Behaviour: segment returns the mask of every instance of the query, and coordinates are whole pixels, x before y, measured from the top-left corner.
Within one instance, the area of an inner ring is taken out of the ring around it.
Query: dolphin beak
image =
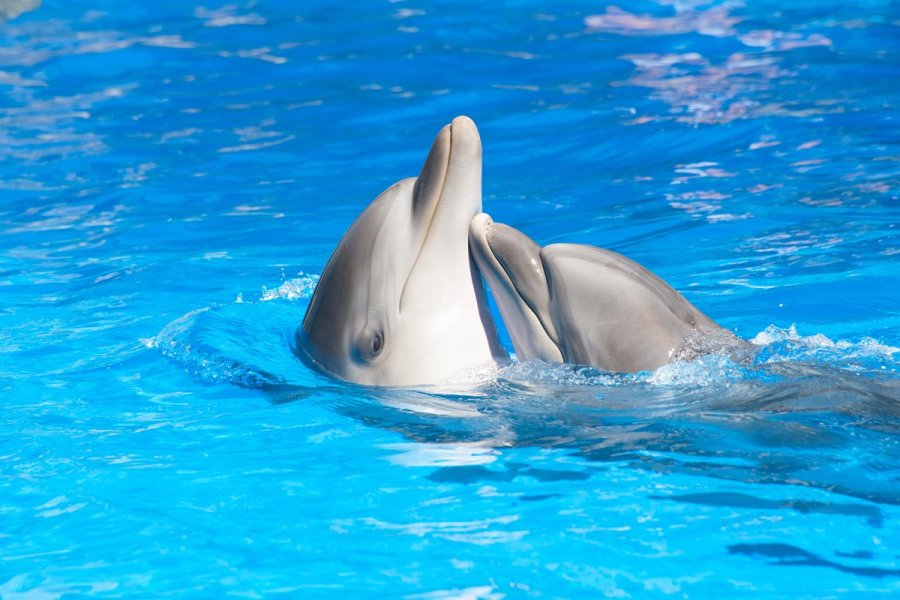
[[[459,216],[453,219],[456,229],[464,231],[471,218],[481,210],[481,173],[482,147],[479,134],[474,122],[467,116],[459,116],[439,131],[414,186],[413,195],[413,214],[419,220],[432,221],[445,218],[443,214],[452,213]],[[453,203],[442,203],[440,198],[453,198]]]
[[[493,222],[489,215],[481,213],[472,218],[469,228],[470,250],[481,272],[485,277],[495,296],[517,350],[523,359],[537,358],[560,361],[559,340],[551,315],[549,282],[545,273],[541,257],[541,247],[528,237],[512,227]]]
[[[400,307],[401,313],[409,306],[407,299],[418,295],[413,291],[440,285],[450,286],[452,281],[462,281],[467,277],[471,280],[473,271],[468,250],[468,229],[470,221],[481,209],[482,146],[478,131],[473,121],[461,115],[442,128],[436,137],[413,188],[411,212],[414,235],[419,241],[416,255],[401,294]],[[435,279],[436,272],[443,272],[443,277]],[[454,293],[448,288],[447,297],[453,297]]]

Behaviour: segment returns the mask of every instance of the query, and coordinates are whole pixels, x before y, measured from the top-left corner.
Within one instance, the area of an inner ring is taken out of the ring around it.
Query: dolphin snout
[[[478,138],[479,136],[477,128],[473,120],[469,116],[461,115],[454,118],[449,125],[453,136],[461,138]]]
[[[450,142],[450,154],[449,158],[451,165],[455,163],[462,168],[470,168],[476,161],[480,168],[482,156],[482,145],[478,130],[473,120],[466,116],[458,116],[449,124]]]
[[[485,213],[478,213],[471,221],[469,227],[470,240],[479,244],[483,247],[487,247],[490,228],[493,223],[493,221],[489,215]]]

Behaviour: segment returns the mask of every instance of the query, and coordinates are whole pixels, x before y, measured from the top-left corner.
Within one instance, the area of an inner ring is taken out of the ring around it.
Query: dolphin
[[[542,248],[530,238],[512,227],[493,222],[489,215],[481,213],[470,222],[469,236],[471,252],[495,299],[519,359],[575,363],[620,372],[654,370],[675,360],[689,360],[703,354],[736,352],[749,344],[712,321],[660,278],[637,263],[612,251],[581,244],[554,244]]]
[[[478,131],[472,119],[461,115],[440,130],[417,178],[404,179],[385,190],[358,217],[340,241],[320,277],[301,326],[296,330],[294,350],[306,364],[331,377],[362,384],[381,386],[410,386],[452,382],[461,372],[507,358],[488,308],[483,282],[469,254],[468,229],[472,218],[481,211],[482,147]]]

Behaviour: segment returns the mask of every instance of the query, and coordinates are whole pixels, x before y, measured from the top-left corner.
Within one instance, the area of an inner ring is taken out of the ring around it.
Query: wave
[[[314,385],[319,378],[307,370],[294,356],[291,349],[294,330],[301,320],[305,310],[305,301],[311,296],[319,276],[300,273],[297,277],[286,280],[275,288],[261,287],[258,292],[238,294],[232,303],[196,309],[166,325],[155,337],[144,343],[157,350],[196,379],[208,384],[227,383],[249,388],[265,388],[282,385]]]
[[[634,374],[614,373],[577,365],[512,360],[505,365],[485,365],[459,374],[459,383],[470,388],[498,385],[511,391],[553,387],[694,387],[719,386],[748,381],[767,381],[792,376],[834,373],[835,369],[858,375],[891,374],[897,372],[900,348],[885,344],[871,337],[864,337],[857,341],[833,340],[820,333],[801,335],[794,324],[784,329],[773,324],[768,326],[749,340],[756,348],[755,357],[745,362],[730,356],[709,354],[687,362],[675,362],[651,371]],[[294,331],[302,318],[307,300],[311,297],[319,278],[316,274],[300,273],[275,287],[262,286],[258,292],[239,293],[232,303],[197,309],[168,324],[159,334],[146,343],[202,381],[212,383],[228,382],[244,386],[301,381],[308,384],[320,380],[311,378],[295,358],[291,349]]]

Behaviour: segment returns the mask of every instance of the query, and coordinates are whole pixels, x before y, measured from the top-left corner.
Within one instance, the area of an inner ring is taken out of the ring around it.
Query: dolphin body
[[[487,305],[484,284],[469,254],[468,229],[472,218],[481,211],[482,145],[473,120],[460,116],[439,131],[418,177],[401,180],[379,195],[354,222],[339,243],[321,275],[301,327],[297,328],[295,351],[312,368],[339,379],[367,385],[404,386],[446,383],[467,369],[506,358]]]
[[[702,354],[715,353],[735,354],[750,345],[712,321],[660,278],[637,263],[617,253],[591,246],[576,244],[554,244],[543,248],[518,230],[493,221],[482,212],[471,221],[469,235],[471,251],[494,296],[519,359],[577,363],[620,372],[654,370],[675,360],[689,360]]]

